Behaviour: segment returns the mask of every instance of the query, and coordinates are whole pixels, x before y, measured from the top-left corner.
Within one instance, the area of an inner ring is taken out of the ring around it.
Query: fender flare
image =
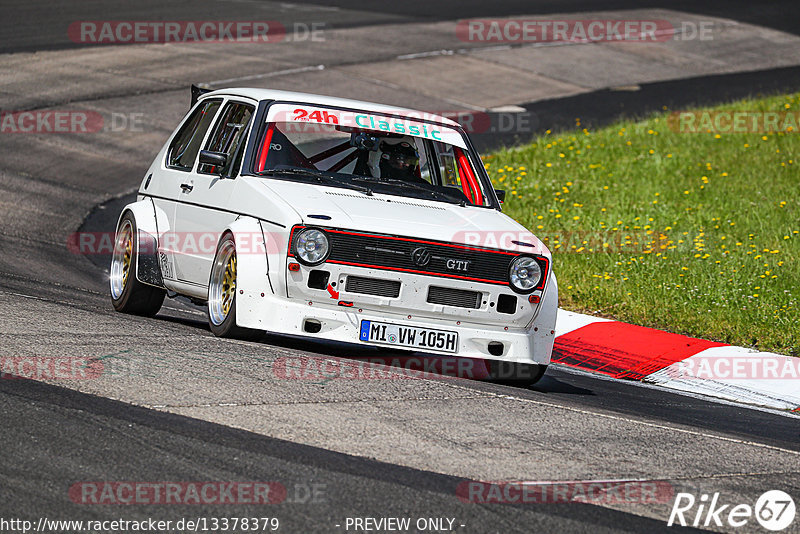
[[[254,329],[265,330],[265,323],[263,315],[264,307],[269,297],[273,296],[274,292],[269,275],[269,267],[265,237],[261,223],[258,219],[247,216],[241,216],[231,223],[221,235],[232,234],[237,252],[236,279],[236,320],[237,326]]]
[[[531,362],[541,365],[549,365],[552,357],[552,353],[555,339],[555,334],[558,311],[558,283],[555,274],[551,271],[543,297],[540,304],[540,308],[534,319],[528,327],[530,329],[534,321],[538,321],[539,330],[533,337],[534,357],[545,354],[547,355],[546,361],[542,360]]]
[[[118,230],[123,217],[129,212],[133,217],[137,228],[136,243],[137,247],[136,268],[136,277],[141,283],[161,288],[165,288],[159,259],[157,210],[151,199],[145,199],[126,205],[121,212],[115,230]]]
[[[544,294],[540,304],[540,311],[546,312],[542,317],[538,312],[534,317],[534,321],[539,320],[541,327],[545,330],[554,330],[557,321],[558,301],[558,284],[555,273],[551,270],[548,282],[547,282]],[[532,326],[533,322],[528,327]]]

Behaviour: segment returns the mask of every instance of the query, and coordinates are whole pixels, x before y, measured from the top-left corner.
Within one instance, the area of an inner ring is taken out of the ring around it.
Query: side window
[[[188,171],[192,169],[203,139],[220,105],[221,100],[212,100],[205,102],[195,109],[191,116],[184,124],[170,145],[167,155],[167,166],[181,170]]]
[[[460,148],[438,142],[433,142],[439,161],[439,170],[443,186],[450,187],[460,190],[471,203],[477,205],[487,205],[488,201],[480,181],[467,154]]]
[[[442,185],[462,189],[462,181],[457,168],[455,156],[452,146],[437,142],[433,142],[438,155],[440,176],[442,180]]]
[[[248,126],[254,111],[254,107],[245,103],[230,102],[225,107],[206,146],[206,150],[227,154],[227,162],[224,168],[220,169],[213,165],[207,164],[201,164],[197,172],[220,174],[224,176],[231,176],[231,171],[236,169],[241,159],[244,148]]]

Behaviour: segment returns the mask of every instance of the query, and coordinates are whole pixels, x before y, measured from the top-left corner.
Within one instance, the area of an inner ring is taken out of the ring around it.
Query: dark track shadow
[[[402,2],[365,2],[361,0],[310,0],[296,4],[325,6],[339,10],[352,10],[357,16],[347,18],[337,17],[335,12],[292,8],[287,12],[255,11],[251,2],[229,2],[225,4],[225,14],[221,15],[217,1],[203,0],[191,3],[191,13],[183,3],[169,3],[147,0],[132,3],[121,0],[111,0],[102,4],[79,2],[66,2],[53,9],[50,2],[39,0],[27,4],[18,9],[7,9],[5,13],[6,39],[0,41],[0,53],[76,48],[96,45],[73,41],[69,36],[69,24],[81,21],[108,20],[107,13],[118,13],[117,20],[139,21],[156,20],[249,20],[277,19],[282,22],[301,21],[306,24],[335,20],[334,28],[379,26],[388,22],[397,23],[425,22],[483,17],[508,17],[517,15],[534,14],[542,16],[600,11],[629,10],[660,8],[748,23],[798,35],[800,31],[797,2],[788,0],[757,2],[742,0],[711,0],[704,2],[689,0],[563,0],[465,0],[453,1],[406,0]]]
[[[210,329],[206,321],[198,319],[193,319],[182,317],[178,317],[169,312],[162,311],[152,319],[179,324],[189,327],[210,332]]]
[[[605,89],[568,97],[537,102],[523,105],[529,115],[529,128],[523,132],[491,133],[470,135],[479,151],[484,152],[503,146],[512,146],[527,142],[549,129],[554,132],[575,129],[575,119],[580,118],[582,126],[590,130],[599,128],[623,119],[638,119],[657,113],[663,113],[665,105],[669,111],[680,111],[688,108],[721,104],[753,96],[778,94],[800,91],[800,66],[741,73],[706,76],[662,82],[640,84],[638,90],[624,91]]]
[[[541,393],[545,393],[588,396],[596,396],[596,393],[590,389],[578,386],[564,382],[546,373],[539,382],[527,389]]]
[[[259,509],[281,517],[281,526],[292,532],[331,532],[338,517],[382,514],[455,515],[471,527],[470,532],[488,532],[496,526],[498,512],[508,521],[504,531],[527,532],[529,524],[536,524],[545,531],[645,532],[668,532],[665,522],[586,503],[572,502],[482,505],[461,501],[456,493],[464,478],[405,467],[283,440],[175,414],[143,408],[49,384],[19,379],[0,381],[0,402],[8,419],[0,439],[4,457],[9,466],[36,462],[35,476],[0,502],[0,514],[16,516],[45,511],[55,517],[84,513],[84,517],[117,519],[122,511],[127,519],[143,516],[164,519],[187,514],[183,506],[107,505],[89,508],[68,498],[68,490],[78,481],[148,480],[197,480],[198,472],[215,481],[271,480],[285,483],[288,490],[294,483],[312,481],[327,488],[319,502],[287,501]],[[252,505],[226,503],[193,508],[209,515],[254,515]],[[51,443],[58,438],[64,458],[53,462]],[[10,481],[18,480],[22,472],[12,467],[4,476]],[[11,422],[25,420],[24,426]]]
[[[543,15],[603,11],[649,9],[660,8],[728,19],[767,27],[793,34],[800,34],[800,28],[797,3],[786,0],[767,2],[756,2],[745,0],[712,0],[701,2],[690,0],[604,0],[600,2],[593,0],[499,0],[492,2],[481,0],[467,0],[430,2],[426,0],[408,0],[401,2],[379,2],[366,5],[362,0],[308,0],[304,3],[339,7],[347,9],[365,9],[377,13],[386,13],[408,17],[412,19],[447,20],[480,17],[504,17],[527,14]]]

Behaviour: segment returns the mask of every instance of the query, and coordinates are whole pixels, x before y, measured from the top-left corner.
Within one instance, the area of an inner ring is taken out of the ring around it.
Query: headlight
[[[318,265],[326,260],[330,250],[329,242],[327,237],[324,232],[311,228],[302,231],[298,234],[295,240],[295,251],[296,255],[301,262],[307,265]]]
[[[523,292],[530,291],[538,285],[542,276],[542,268],[534,258],[526,256],[522,256],[515,259],[511,264],[509,274],[509,280],[512,287],[518,291]]]

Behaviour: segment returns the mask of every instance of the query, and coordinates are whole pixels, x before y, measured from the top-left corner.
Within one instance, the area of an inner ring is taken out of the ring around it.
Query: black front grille
[[[500,284],[507,284],[510,263],[517,256],[513,253],[432,242],[399,237],[353,233],[337,230],[326,230],[330,239],[331,251],[327,261],[334,263],[381,268]]]
[[[428,303],[452,306],[456,307],[476,309],[480,308],[482,295],[480,292],[435,286],[430,286],[427,299]]]
[[[364,294],[395,298],[399,296],[401,285],[399,281],[386,280],[382,279],[354,276],[348,276],[345,289],[347,292]]]

